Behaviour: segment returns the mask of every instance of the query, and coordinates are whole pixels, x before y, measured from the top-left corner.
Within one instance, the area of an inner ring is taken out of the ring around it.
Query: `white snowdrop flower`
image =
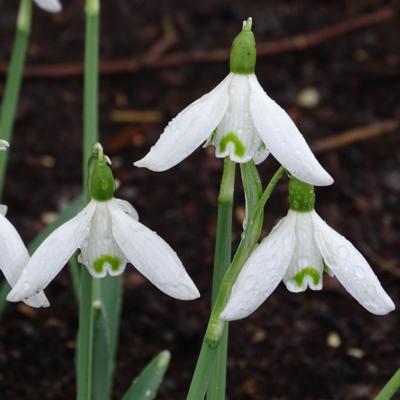
[[[291,174],[308,183],[320,186],[329,185],[334,181],[316,159],[297,127],[287,113],[273,100],[265,92],[259,83],[255,74],[256,52],[254,35],[251,29],[252,23],[250,17],[244,24],[243,30],[233,41],[230,62],[230,73],[219,85],[183,110],[170,122],[157,142],[146,156],[134,164],[139,167],[145,167],[155,171],[164,171],[178,164],[202,144],[215,146],[216,157],[230,157],[234,162],[243,163],[253,160],[256,164],[262,162],[270,152]]]
[[[35,3],[41,8],[46,11],[54,13],[60,12],[62,10],[62,6],[59,0],[34,0]]]
[[[8,208],[4,205],[0,205],[0,268],[10,286],[13,287],[17,282],[29,260],[29,254],[19,234],[5,216]],[[39,291],[39,293],[33,293],[28,296],[25,296],[22,300],[31,307],[48,307],[49,303],[43,291]]]
[[[5,140],[1,139],[0,140],[0,150],[6,150],[9,146],[9,142]]]
[[[324,270],[331,276],[335,276],[350,294],[364,307],[372,313],[379,315],[386,314],[395,309],[395,305],[383,288],[368,263],[358,250],[345,238],[327,225],[314,210],[314,188],[291,177],[289,185],[290,209],[287,216],[280,221],[271,232],[256,248],[247,260],[234,285],[229,299],[221,315],[223,320],[234,320],[246,317],[257,309],[268,297],[282,280],[290,292],[300,292],[307,289],[318,290],[322,289]]]
[[[77,249],[82,249],[78,260],[87,267],[91,275],[97,278],[102,278],[108,274],[114,276],[122,273],[128,261],[163,292],[177,299],[190,300],[199,297],[199,292],[185,270],[178,256],[162,238],[138,221],[138,213],[128,202],[113,197],[115,185],[112,173],[106,158],[97,146],[94,151],[99,153],[89,168],[89,186],[92,199],[86,207],[73,218],[58,228],[45,239],[31,258],[17,283],[7,297],[8,301],[19,301],[45,288],[60,271]]]
[[[7,212],[7,206],[0,204],[0,269],[3,273],[9,285],[13,287],[16,283],[29,260],[29,254],[19,234],[5,216]],[[25,303],[32,307],[48,307],[49,303],[43,291],[23,299]],[[0,150],[6,150],[9,146],[9,144],[6,140],[0,139]]]

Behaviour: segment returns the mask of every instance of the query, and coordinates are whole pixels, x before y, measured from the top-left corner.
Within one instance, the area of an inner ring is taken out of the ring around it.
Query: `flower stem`
[[[201,349],[187,397],[187,400],[203,400],[206,392],[211,373],[213,371],[218,349],[221,344],[224,332],[225,321],[220,321],[219,316],[227,301],[232,287],[241,269],[260,236],[263,219],[263,213],[264,207],[274,188],[286,170],[281,166],[274,175],[262,195],[258,198],[261,188],[258,176],[253,163],[248,163],[247,167],[242,167],[242,176],[246,182],[253,180],[253,184],[247,186],[245,183],[246,201],[249,218],[247,224],[237,251],[230,265],[223,278],[218,291]]]
[[[213,345],[218,345],[223,333],[224,322],[219,317],[224,308],[229,297],[233,286],[244,264],[258,240],[260,233],[260,222],[264,207],[273,190],[285,171],[284,167],[280,167],[274,175],[261,196],[254,210],[254,214],[248,223],[242,237],[240,244],[231,264],[224,277],[216,299],[206,333],[206,339]]]
[[[83,186],[86,197],[89,201],[89,196],[87,181],[88,162],[90,158],[94,144],[98,142],[98,69],[99,25],[99,12],[92,12],[91,6],[92,0],[86,0],[86,7],[85,57],[84,66],[84,104],[83,127]],[[94,290],[93,280],[86,268],[81,268],[80,277],[79,328],[78,335],[77,358],[77,400],[91,400],[93,397],[93,384],[92,369],[93,371],[94,321],[95,309],[93,306],[94,300],[97,290]]]
[[[27,48],[30,32],[32,16],[32,0],[21,0],[17,20],[17,28],[9,67],[5,87],[3,99],[0,112],[0,138],[11,142],[17,107],[21,86],[24,65],[27,52]],[[4,186],[6,168],[8,159],[7,152],[4,152],[0,158],[0,196],[1,198]]]
[[[224,168],[218,200],[218,214],[217,221],[216,242],[214,260],[212,295],[212,307],[213,307],[224,275],[231,261],[232,225],[232,216],[235,178],[235,164],[227,156],[224,160]],[[224,323],[224,330],[220,344],[216,352],[215,360],[210,377],[210,382],[207,391],[207,400],[214,400],[225,399],[226,377],[227,352],[228,348],[228,323]]]
[[[400,370],[399,368],[375,398],[375,400],[390,400],[399,389],[400,387]]]

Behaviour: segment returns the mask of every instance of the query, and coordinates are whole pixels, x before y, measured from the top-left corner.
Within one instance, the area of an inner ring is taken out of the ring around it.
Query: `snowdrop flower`
[[[332,184],[333,180],[318,162],[301,134],[287,113],[267,95],[259,83],[255,74],[256,52],[254,35],[251,29],[252,21],[250,17],[243,25],[243,29],[233,42],[231,51],[229,75],[214,89],[187,107],[170,122],[157,142],[146,156],[134,164],[139,167],[145,167],[155,171],[164,171],[174,166],[191,154],[198,147],[205,142],[205,145],[214,145],[217,157],[230,157],[234,162],[243,163],[253,160],[256,164],[262,162],[270,152],[291,174],[308,183],[320,186]]]
[[[29,259],[29,254],[19,234],[5,216],[7,211],[7,206],[3,205],[0,205],[0,269],[3,273],[7,281],[11,287],[15,285]],[[24,299],[25,303],[32,307],[48,307],[49,303],[44,293],[40,292]],[[1,138],[0,140],[0,150],[5,150],[9,147],[9,143]]]
[[[363,306],[372,313],[379,315],[387,314],[395,308],[394,304],[382,287],[376,276],[365,259],[355,247],[345,238],[327,225],[315,211],[314,206],[315,199],[313,187],[291,177],[289,187],[290,209],[287,216],[280,221],[271,232],[252,253],[241,271],[232,289],[231,295],[221,315],[223,320],[234,320],[246,317],[259,307],[275,289],[282,279],[288,290],[292,292],[300,292],[306,290],[308,286],[313,290],[321,290],[323,283],[322,277],[325,270],[330,276],[335,276],[350,294]]]
[[[111,169],[108,164],[108,158],[103,155],[101,146],[97,145],[89,170],[89,186],[92,199],[86,207],[73,218],[54,231],[41,245],[33,255],[17,283],[7,297],[8,301],[17,301],[27,297],[46,287],[68,261],[77,249],[81,249],[79,261],[86,266],[93,277],[102,278],[108,274],[114,276],[122,273],[128,261],[141,273],[163,292],[177,299],[188,300],[199,297],[199,292],[185,270],[178,256],[162,238],[139,222],[136,210],[127,202],[113,197],[115,185]]]
[[[62,10],[62,6],[59,0],[34,0],[35,3],[41,8],[46,11],[56,13],[56,12],[60,12]]]

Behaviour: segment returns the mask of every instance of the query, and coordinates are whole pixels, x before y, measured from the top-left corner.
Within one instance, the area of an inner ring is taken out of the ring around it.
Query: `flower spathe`
[[[122,273],[128,261],[141,273],[163,292],[177,299],[188,300],[199,297],[199,292],[185,270],[177,255],[162,238],[139,222],[137,213],[128,202],[113,198],[107,201],[91,200],[87,206],[73,218],[54,231],[41,245],[33,255],[17,283],[7,297],[8,301],[19,301],[45,288],[59,272],[78,248],[82,249],[79,261],[83,263],[94,277],[101,278],[108,274],[114,276]]]
[[[176,165],[188,156],[197,148],[203,144],[215,146],[216,157],[230,157],[234,162],[243,163],[253,160],[256,164],[262,162],[270,152],[291,174],[308,183],[320,186],[329,185],[334,181],[316,159],[303,137],[290,117],[279,105],[266,94],[254,74],[255,56],[255,44],[253,34],[245,23],[243,30],[233,42],[231,57],[231,71],[225,79],[211,91],[187,107],[171,120],[157,142],[146,156],[133,164],[139,167],[145,167],[155,171],[164,171]],[[241,34],[245,35],[239,50],[250,49],[241,54],[235,45]],[[246,63],[247,53],[252,59]],[[251,28],[250,18],[248,22]]]
[[[5,216],[7,209],[5,205],[0,205],[0,268],[10,286],[13,287],[17,282],[21,274],[29,259],[29,254],[19,234]],[[41,291],[38,293],[33,293],[22,300],[31,307],[48,307],[49,303],[44,293]]]
[[[56,13],[56,12],[60,12],[62,10],[62,6],[59,0],[34,0],[35,3],[41,8],[46,11]]]
[[[315,211],[301,212],[289,210],[287,216],[280,221],[271,232],[258,246],[249,257],[239,275],[232,289],[231,295],[221,315],[223,320],[234,320],[246,317],[253,312],[265,301],[282,280],[290,292],[300,292],[310,288],[314,290],[322,290],[322,277],[325,269],[330,276],[335,276],[350,294],[364,307],[372,313],[379,315],[387,314],[395,308],[394,304],[382,287],[378,279],[365,259],[357,249],[345,238],[327,225]]]

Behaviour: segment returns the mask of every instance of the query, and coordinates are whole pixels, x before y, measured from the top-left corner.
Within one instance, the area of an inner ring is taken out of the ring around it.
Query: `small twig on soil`
[[[367,126],[354,128],[347,131],[336,134],[327,138],[316,141],[311,146],[314,152],[321,153],[347,146],[351,144],[396,131],[400,126],[400,121],[395,119],[393,120],[387,120],[371,124]]]
[[[155,68],[175,66],[193,63],[209,63],[226,61],[229,57],[229,49],[200,50],[191,52],[178,52],[167,55],[162,55],[176,40],[176,34],[167,27],[167,33],[163,39],[155,44],[145,56],[131,59],[103,61],[100,64],[100,73],[104,75],[125,74],[130,74],[146,68]],[[377,11],[330,25],[322,29],[308,33],[296,35],[291,37],[258,43],[257,52],[259,57],[291,51],[307,49],[341,36],[394,19],[396,14],[392,8],[385,7]],[[46,78],[63,78],[81,76],[83,68],[81,63],[64,64],[28,66],[25,70],[25,77]],[[0,63],[0,74],[6,74],[8,64]]]

